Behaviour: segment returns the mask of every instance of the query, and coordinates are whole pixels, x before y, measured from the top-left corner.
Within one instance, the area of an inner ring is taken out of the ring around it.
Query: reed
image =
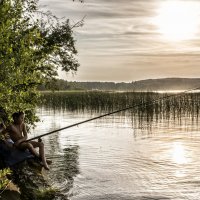
[[[164,119],[179,118],[185,116],[190,117],[194,119],[198,119],[199,114],[200,102],[200,93],[189,93],[182,95],[178,96],[174,95],[168,98],[164,98],[169,94],[165,93],[143,92],[123,92],[119,93],[115,92],[105,92],[90,91],[86,92],[58,92],[54,93],[50,92],[43,93],[43,100],[40,106],[46,109],[57,110],[61,111],[84,112],[98,113],[101,114],[124,108],[129,106],[133,106],[134,108],[126,111],[133,116],[136,116],[140,118],[145,118],[148,120],[166,118]],[[125,114],[123,111],[121,115]]]

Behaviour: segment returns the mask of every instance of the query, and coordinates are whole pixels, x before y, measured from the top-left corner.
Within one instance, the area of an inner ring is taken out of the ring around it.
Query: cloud
[[[200,72],[197,68],[199,61],[200,44],[198,40],[188,41],[180,43],[165,41],[164,42],[156,26],[151,20],[155,17],[159,4],[163,1],[157,0],[87,0],[83,3],[77,2],[73,2],[69,0],[40,0],[41,8],[48,9],[60,17],[64,17],[71,19],[71,24],[80,20],[85,16],[84,26],[73,31],[77,41],[76,43],[79,54],[78,55],[81,66],[73,80],[102,80],[107,81],[111,80],[122,81],[129,81],[147,78],[165,77],[174,76],[196,76]]]

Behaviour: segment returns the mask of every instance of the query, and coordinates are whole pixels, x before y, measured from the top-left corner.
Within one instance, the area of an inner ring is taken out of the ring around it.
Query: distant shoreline
[[[118,83],[112,82],[73,82],[60,79],[55,80],[57,81],[52,81],[48,86],[42,85],[37,88],[41,91],[52,91],[50,90],[59,91],[69,91],[73,92],[80,91],[78,92],[89,91],[125,91],[146,92],[156,92],[183,91],[190,89],[199,87],[200,89],[200,78],[166,78],[162,79],[150,79],[132,82],[128,83],[122,82]]]
[[[131,93],[133,92],[138,93],[169,93],[173,94],[180,93],[187,91],[188,90],[172,90],[166,91],[168,90],[162,91],[119,91],[103,90],[56,90],[54,91],[48,90],[44,91],[39,91],[39,92],[44,94],[47,93],[76,93],[93,92],[97,92],[114,93],[128,93],[126,92]],[[200,93],[200,90],[198,90],[194,91],[196,90],[188,92],[189,93]]]

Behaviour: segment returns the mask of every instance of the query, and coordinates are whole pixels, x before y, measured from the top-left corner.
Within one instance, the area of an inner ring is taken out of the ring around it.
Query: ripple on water
[[[105,126],[105,121],[98,120],[98,123],[89,123],[84,126],[76,127],[68,132],[62,132],[58,134],[44,139],[47,154],[53,161],[49,175],[54,185],[62,190],[69,199],[76,200],[135,200],[169,200],[167,199],[176,200],[199,200],[200,174],[200,135],[196,127],[190,126],[188,130],[174,124],[170,129],[165,129],[169,125],[168,121],[157,122],[158,126],[152,128],[152,134],[149,134],[147,129],[141,129],[134,130],[129,126],[125,126],[121,118],[117,122],[117,116],[115,119],[117,126],[111,121],[107,120]],[[55,113],[46,118],[46,126],[52,128],[61,127],[70,120],[72,123],[71,115],[62,115],[62,123],[60,118],[56,121]],[[80,116],[73,115],[73,120],[77,121],[81,121]],[[121,122],[123,128],[119,128]]]

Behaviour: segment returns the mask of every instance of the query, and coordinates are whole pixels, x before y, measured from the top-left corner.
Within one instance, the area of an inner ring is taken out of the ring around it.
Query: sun
[[[154,18],[153,20],[153,24],[156,25],[158,33],[160,33],[165,40],[171,40],[175,41],[188,40],[195,38],[196,35],[198,31],[199,21],[199,16],[200,6],[199,2],[195,1],[173,0],[169,0],[161,2],[157,10],[157,14]]]

